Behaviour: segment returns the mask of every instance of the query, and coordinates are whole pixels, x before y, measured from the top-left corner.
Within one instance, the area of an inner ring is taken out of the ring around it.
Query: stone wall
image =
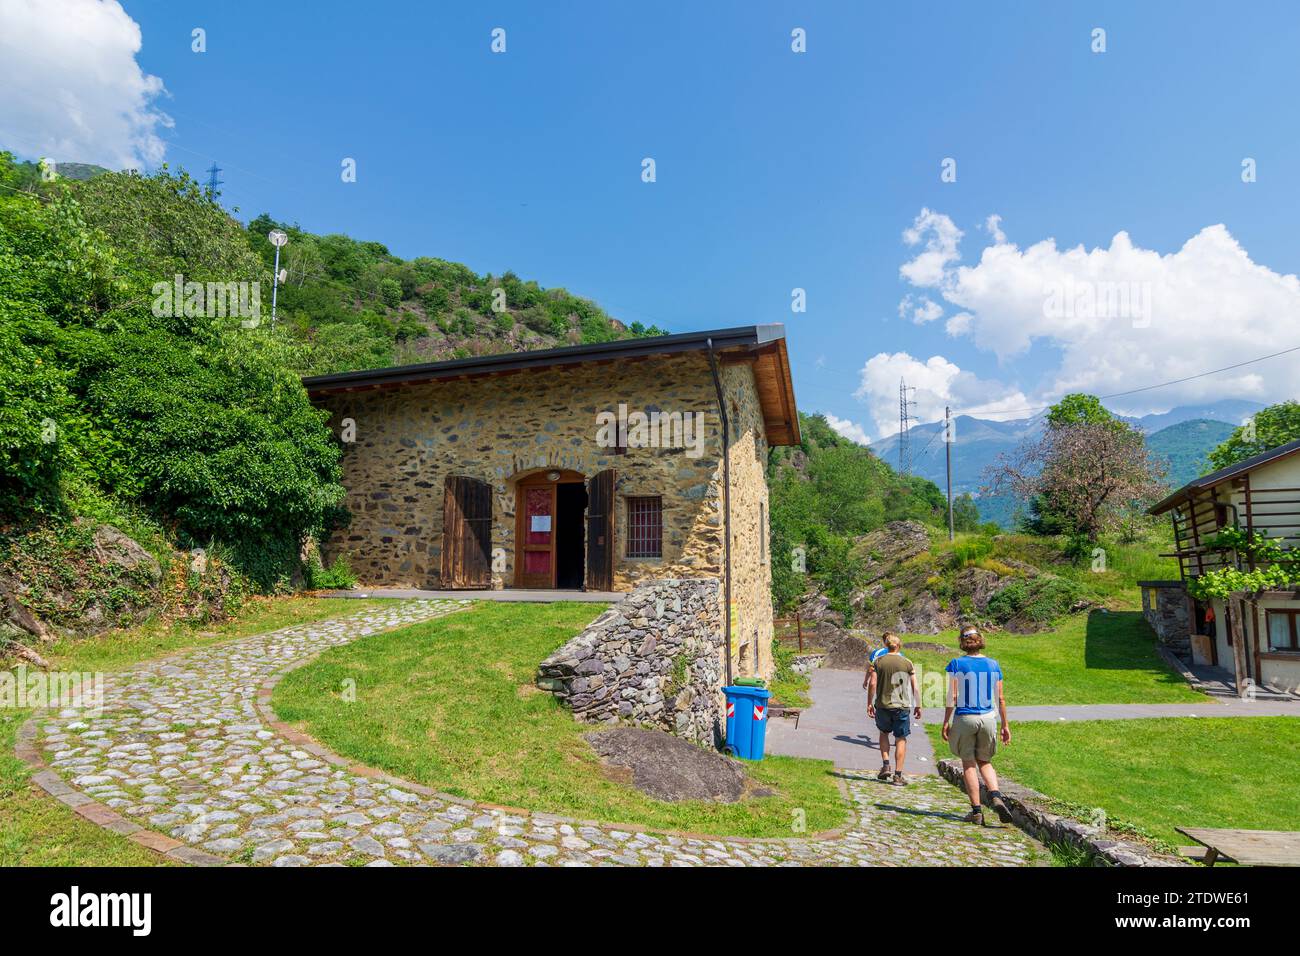
[[[1188,596],[1181,582],[1139,582],[1141,589],[1143,614],[1162,644],[1176,653],[1186,656],[1190,654],[1191,621]]]
[[[1097,866],[1160,867],[1186,865],[1183,859],[1163,855],[1138,842],[1114,839],[1104,826],[1094,826],[1048,811],[1051,801],[1042,794],[1000,776],[999,789],[1016,825],[1042,842],[1068,845],[1084,850]],[[941,776],[959,789],[964,790],[961,762],[954,759],[938,760],[937,768]],[[987,806],[988,796],[986,788],[981,784],[981,798]]]
[[[770,583],[769,501],[766,472],[768,454],[763,417],[751,365],[740,364],[723,367],[722,374],[731,431],[730,451],[732,556],[732,593],[733,613],[732,656],[733,676],[756,676],[769,680],[775,670],[770,650],[773,634],[773,612]]]
[[[540,664],[536,684],[561,699],[581,722],[624,723],[661,729],[710,747],[720,746],[723,674],[720,584],[717,579],[666,579],[642,585]]]
[[[663,576],[716,576],[720,561],[720,424],[706,360],[696,354],[643,362],[547,369],[500,377],[418,383],[394,389],[326,395],[318,403],[331,412],[330,425],[342,434],[344,419],[352,420],[356,440],[344,444],[343,479],[352,523],[326,543],[326,564],[338,553],[346,553],[363,585],[440,587],[444,484],[448,475],[462,475],[490,482],[494,488],[492,546],[503,558],[493,572],[495,588],[514,586],[516,481],[543,471],[569,469],[589,477],[610,467],[617,470],[615,588],[624,591],[644,579]],[[691,459],[682,448],[632,448],[622,456],[597,444],[597,412],[617,409],[620,402],[632,409],[705,413],[704,455]],[[664,536],[662,558],[626,558],[627,495],[662,495]]]

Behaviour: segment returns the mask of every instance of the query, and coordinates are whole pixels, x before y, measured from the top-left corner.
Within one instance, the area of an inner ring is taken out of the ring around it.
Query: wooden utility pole
[[[953,437],[951,423],[951,410],[946,405],[945,412],[944,436],[946,457],[948,523],[949,541],[954,540],[955,535],[954,526],[952,489],[952,453]]]

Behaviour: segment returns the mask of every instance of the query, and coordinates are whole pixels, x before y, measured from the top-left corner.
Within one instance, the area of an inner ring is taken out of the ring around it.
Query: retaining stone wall
[[[1050,805],[1050,799],[1038,792],[1001,777],[998,784],[1016,825],[1044,843],[1061,843],[1081,848],[1090,854],[1097,865],[1132,867],[1158,867],[1187,865],[1182,859],[1159,854],[1142,844],[1111,839],[1106,828],[1091,826],[1070,818],[1051,813],[1043,808]],[[938,760],[937,767],[941,776],[960,789],[964,789],[961,762],[954,759]],[[981,783],[981,798],[987,806],[987,789]]]
[[[723,674],[720,582],[716,579],[662,579],[642,585],[540,664],[536,683],[562,700],[580,721],[595,723],[624,723],[661,729],[710,747],[720,745]]]
[[[1174,587],[1160,587],[1142,586],[1143,614],[1161,643],[1176,653],[1190,657],[1190,644],[1191,624],[1187,596],[1182,586]]]

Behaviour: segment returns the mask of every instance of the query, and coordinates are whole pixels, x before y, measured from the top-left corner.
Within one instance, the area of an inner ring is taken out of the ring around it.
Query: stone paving
[[[86,818],[180,861],[210,865],[241,863],[276,866],[413,864],[710,866],[787,865],[1034,865],[1048,860],[1044,848],[1015,827],[977,828],[960,822],[966,800],[955,788],[931,776],[903,788],[879,783],[864,773],[840,771],[852,808],[845,830],[807,839],[742,839],[648,832],[472,803],[360,767],[275,722],[269,710],[270,688],[279,675],[330,646],[459,611],[469,602],[442,600],[406,602],[239,640],[106,675],[103,711],[94,717],[71,709],[32,719],[19,735],[18,755],[39,768],[35,781]]]

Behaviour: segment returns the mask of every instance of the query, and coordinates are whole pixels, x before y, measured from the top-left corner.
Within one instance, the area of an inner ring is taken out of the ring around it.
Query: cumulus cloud
[[[910,248],[924,244],[923,249],[911,260],[900,267],[900,275],[916,286],[938,286],[942,281],[948,269],[959,257],[958,245],[963,235],[949,216],[923,208],[910,227],[903,232],[903,240]]]
[[[135,60],[142,43],[140,28],[115,0],[0,0],[0,145],[24,157],[95,163],[113,168],[139,168],[160,163],[166,148],[157,131],[172,124],[154,105],[164,91],[162,79],[145,73]]]
[[[1002,243],[1006,241],[1006,236],[1001,227],[1002,216],[996,214],[991,214],[985,219],[984,229],[992,238],[995,243]]]
[[[870,445],[870,440],[864,428],[860,425],[848,419],[842,419],[830,413],[825,413],[827,422],[833,430],[843,437],[863,445]]]
[[[1002,241],[986,247],[975,265],[957,265],[958,250],[944,251],[942,269],[914,270],[914,285],[926,287],[959,311],[944,325],[949,335],[968,340],[1008,366],[1037,344],[1049,346],[1055,358],[1035,399],[1039,405],[1072,391],[1106,394],[1177,379],[1253,359],[1300,343],[1300,279],[1256,263],[1223,224],[1206,226],[1174,252],[1163,253],[1136,245],[1127,232],[1118,232],[1106,246],[1059,249],[1051,237],[1024,248]],[[1115,407],[1132,415],[1165,410],[1175,405],[1234,397],[1269,402],[1294,397],[1294,382],[1300,375],[1300,356],[1283,357],[1126,398]],[[947,221],[946,217],[924,208],[916,223]],[[952,235],[956,227],[931,226],[932,235]]]
[[[943,307],[924,296],[918,297],[908,294],[899,302],[899,316],[920,325],[936,320],[943,315]]]
[[[898,433],[899,395],[900,378],[916,391],[909,396],[917,402],[913,412],[919,421],[934,421],[943,417],[945,405],[956,409],[979,408],[979,417],[1001,420],[1028,417],[1024,409],[1031,403],[1020,390],[996,381],[982,379],[938,354],[923,361],[905,352],[889,353],[881,352],[869,359],[860,371],[859,385],[853,396],[867,405],[879,437]]]

